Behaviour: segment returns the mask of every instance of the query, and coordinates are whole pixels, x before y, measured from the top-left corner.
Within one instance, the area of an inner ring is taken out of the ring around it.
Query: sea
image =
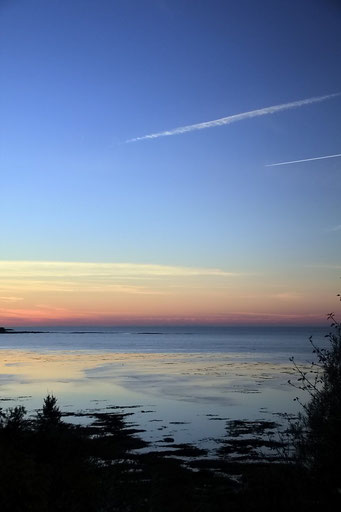
[[[139,431],[139,435],[157,449],[165,449],[171,441],[176,444],[192,444],[203,447],[212,453],[227,434],[228,425],[233,420],[254,421],[274,421],[281,425],[298,414],[308,397],[299,389],[298,372],[296,366],[307,369],[314,359],[313,348],[309,340],[311,336],[317,346],[326,347],[329,327],[274,327],[150,326],[91,327],[87,326],[67,327],[31,327],[17,327],[12,334],[0,334],[0,407],[4,410],[22,404],[29,415],[34,416],[48,393],[57,397],[59,406],[65,414],[65,420],[74,423],[91,422],[92,415],[101,412],[117,412],[125,414],[127,423]]]

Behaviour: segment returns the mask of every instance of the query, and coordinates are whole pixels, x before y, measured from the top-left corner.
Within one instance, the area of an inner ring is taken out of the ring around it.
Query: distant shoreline
[[[32,334],[45,333],[49,331],[30,331],[26,330],[20,331],[16,331],[16,330],[3,327],[0,327],[0,334]]]

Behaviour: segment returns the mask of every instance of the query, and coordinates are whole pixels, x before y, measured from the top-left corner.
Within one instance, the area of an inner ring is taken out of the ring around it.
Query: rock
[[[0,334],[2,334],[11,333],[12,329],[8,329],[3,327],[0,327]]]

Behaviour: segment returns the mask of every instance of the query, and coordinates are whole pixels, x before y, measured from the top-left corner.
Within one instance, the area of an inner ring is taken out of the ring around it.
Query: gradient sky
[[[325,323],[325,314],[339,307],[335,296],[341,289],[341,258],[340,157],[269,167],[270,164],[341,154],[341,96],[224,125],[171,136],[125,142],[135,138],[264,108],[341,92],[341,7],[337,0],[239,0],[0,0],[1,139],[0,260],[0,325],[75,323],[87,324],[148,323]]]

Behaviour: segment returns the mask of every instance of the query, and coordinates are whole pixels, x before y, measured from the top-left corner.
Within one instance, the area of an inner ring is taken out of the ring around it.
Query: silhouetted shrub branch
[[[334,313],[329,313],[328,318],[331,322],[331,331],[326,336],[329,342],[327,348],[319,348],[310,336],[310,340],[316,359],[312,364],[310,370],[302,369],[291,359],[298,374],[297,383],[289,382],[297,388],[309,394],[310,398],[307,403],[303,403],[296,397],[303,407],[304,412],[300,414],[297,422],[292,425],[292,433],[299,460],[326,484],[333,487],[340,487],[341,483],[340,471],[341,453],[341,323],[337,321]]]

